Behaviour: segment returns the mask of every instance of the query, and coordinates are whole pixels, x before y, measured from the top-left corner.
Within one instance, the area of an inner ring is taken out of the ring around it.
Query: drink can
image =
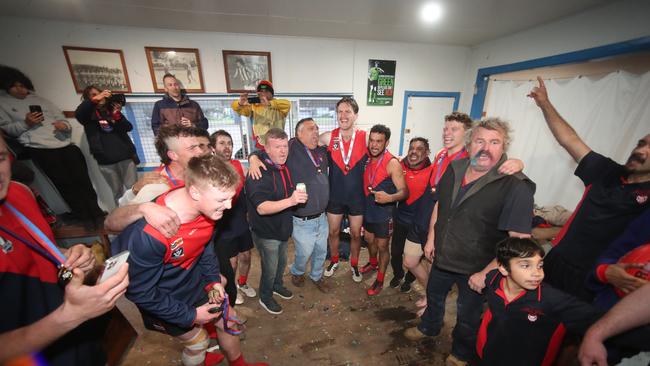
[[[297,183],[296,186],[296,190],[303,192],[306,192],[306,187],[305,183]]]

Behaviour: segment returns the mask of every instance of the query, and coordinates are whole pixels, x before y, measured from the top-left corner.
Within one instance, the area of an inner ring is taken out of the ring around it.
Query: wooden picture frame
[[[155,92],[164,92],[163,80],[163,76],[168,73],[173,74],[179,82],[184,90],[189,93],[204,93],[205,91],[200,60],[199,50],[192,48],[175,48],[153,47],[145,47],[145,50]]]
[[[90,85],[95,85],[99,90],[103,90],[107,89],[113,92],[127,93],[131,93],[131,88],[124,57],[122,50],[93,48],[69,46],[62,46],[67,63],[75,88],[78,93],[82,93],[85,88]]]
[[[257,84],[262,80],[272,81],[271,52],[242,51],[226,50],[222,50],[223,57],[227,90],[228,93],[239,93],[252,92],[256,91]]]

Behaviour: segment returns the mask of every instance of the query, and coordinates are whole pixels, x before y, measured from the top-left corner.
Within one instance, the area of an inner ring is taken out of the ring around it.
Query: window
[[[236,159],[245,160],[252,142],[245,140],[249,133],[249,119],[233,112],[230,106],[237,96],[219,96],[198,95],[190,97],[200,105],[209,123],[208,131],[212,133],[220,129],[228,131],[233,137],[233,149]],[[127,99],[127,104],[124,109],[125,116],[134,124],[134,129],[131,134],[141,160],[141,168],[158,166],[160,162],[154,144],[154,137],[150,121],[154,103],[161,98],[154,96],[147,96],[129,95]],[[336,117],[336,103],[343,95],[309,96],[294,96],[286,97],[280,95],[276,97],[290,100],[292,105],[290,112],[286,119],[285,130],[290,137],[294,137],[295,126],[301,118],[312,117],[317,122],[321,133],[333,130],[337,126]]]

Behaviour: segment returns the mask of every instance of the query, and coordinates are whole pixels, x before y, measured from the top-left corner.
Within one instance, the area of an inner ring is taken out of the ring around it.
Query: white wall
[[[472,94],[478,69],[524,61],[616,43],[638,38],[650,36],[650,23],[647,18],[650,13],[650,0],[626,0],[542,26],[478,45],[471,50],[464,93],[465,98],[461,100],[461,110],[469,112],[472,101]],[[612,157],[621,156],[620,151],[625,150],[628,154],[636,140],[630,140],[628,146],[603,146],[592,140],[585,142],[598,151]],[[580,185],[579,181],[570,175],[570,169],[574,169],[576,165],[567,154],[562,154],[567,166],[567,176],[557,180],[569,185]],[[525,121],[510,121],[514,130],[514,140],[518,138],[517,129],[523,127]],[[526,165],[544,160],[545,152],[539,151],[536,159],[525,161]],[[508,103],[529,103],[523,91],[517,100],[508,101]],[[554,187],[537,186],[537,192],[552,191]],[[579,193],[574,195],[573,199],[576,203],[580,197]],[[513,149],[512,156],[518,158],[517,150]],[[638,121],[640,126],[647,125],[647,121]],[[559,111],[569,116],[571,111]],[[544,198],[544,194],[538,194],[535,198]],[[543,204],[551,204],[557,202],[539,202]],[[558,149],[562,149],[559,145],[552,143]],[[528,131],[522,131],[523,136]]]
[[[435,46],[430,45],[316,38],[270,36],[170,30],[86,24],[35,19],[0,17],[0,42],[3,46],[0,56],[0,63],[19,68],[31,78],[38,93],[56,104],[63,110],[74,110],[81,100],[75,91],[62,49],[63,45],[123,50],[128,73],[133,92],[154,93],[144,46],[199,48],[206,93],[226,93],[222,50],[271,51],[273,82],[277,93],[353,93],[360,105],[359,125],[366,128],[376,123],[386,124],[393,132],[390,149],[396,153],[400,140],[402,106],[404,90],[439,91],[459,91],[465,79],[469,49],[465,47]],[[367,67],[369,58],[397,60],[394,106],[389,107],[366,107]],[[98,193],[101,205],[106,209],[112,209],[110,191],[89,154],[85,137],[75,134],[89,164],[90,175]],[[77,124],[75,130],[81,131],[81,126]]]
[[[404,90],[441,91],[458,91],[465,80],[466,65],[469,49],[465,47],[439,46],[416,44],[316,38],[269,36],[169,30],[98,25],[32,19],[0,17],[0,42],[3,46],[0,63],[20,68],[32,79],[38,92],[65,110],[73,110],[79,102],[79,97],[75,92],[62,50],[61,45],[123,49],[133,92],[154,92],[144,50],[144,46],[199,48],[206,91],[208,93],[226,93],[222,53],[223,49],[271,51],[273,80],[276,92],[294,93],[309,92],[336,93],[353,93],[360,104],[360,124],[365,127],[377,123],[385,123],[395,132],[390,149],[396,150],[399,145]],[[365,102],[367,77],[368,58],[397,60],[395,97],[393,107],[367,107]]]
[[[469,112],[471,106],[475,80],[478,69],[488,67],[502,65],[601,46],[646,36],[650,36],[650,22],[648,18],[650,11],[650,1],[644,0],[626,0],[593,10],[525,31],[478,45],[472,49],[469,59],[464,91],[461,101],[461,110]]]

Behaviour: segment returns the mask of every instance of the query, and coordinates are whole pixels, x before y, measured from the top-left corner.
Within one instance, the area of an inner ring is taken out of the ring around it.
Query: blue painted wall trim
[[[473,119],[481,119],[483,110],[490,75],[525,70],[542,67],[553,66],[581,62],[611,56],[619,55],[636,52],[650,50],[650,37],[643,37],[622,42],[566,53],[509,64],[483,68],[478,70],[475,84],[476,89],[472,101],[472,105],[470,115]]]
[[[408,98],[413,96],[414,97],[422,97],[445,98],[454,98],[453,111],[457,111],[458,109],[460,97],[460,92],[441,92],[419,91],[410,91],[406,90],[404,94],[403,110],[400,137],[399,155],[403,155],[404,141],[403,142],[404,135],[404,131],[406,127],[406,120],[408,108]]]

